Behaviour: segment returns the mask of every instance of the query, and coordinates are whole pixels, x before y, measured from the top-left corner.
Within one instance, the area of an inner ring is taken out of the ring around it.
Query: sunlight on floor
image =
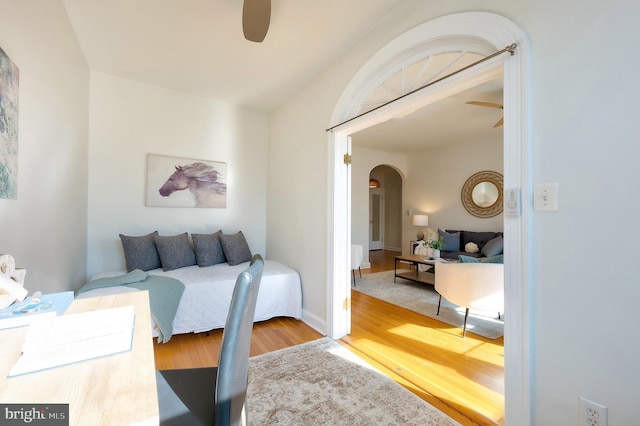
[[[480,350],[487,346],[502,348],[502,344],[488,342],[479,338],[475,338],[470,333],[463,339],[461,335],[461,330],[457,327],[448,325],[443,323],[443,327],[439,330],[446,333],[460,336],[460,345],[449,345],[447,351],[457,354],[480,360],[484,362],[490,362],[498,367],[503,367],[503,355],[492,361],[487,359],[486,354],[478,354]],[[406,323],[405,325],[388,329],[387,332],[392,333],[406,339],[413,339],[422,334],[427,330],[433,330],[433,328],[409,323]],[[383,343],[381,346],[385,346]]]

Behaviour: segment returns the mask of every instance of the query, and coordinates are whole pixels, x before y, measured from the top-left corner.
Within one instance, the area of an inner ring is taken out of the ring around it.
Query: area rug
[[[370,274],[364,274],[356,279],[356,285],[351,289],[373,297],[410,310],[448,324],[463,328],[465,309],[449,302],[443,298],[439,316],[437,310],[439,295],[432,285],[412,282],[398,277],[394,284],[394,270]],[[504,334],[504,322],[497,318],[498,312],[487,312],[470,310],[466,330],[494,340]],[[408,272],[403,270],[397,272]]]
[[[347,425],[351,426],[364,425],[457,425],[459,424],[400,385],[366,364],[352,353],[331,339],[326,337],[314,341],[251,358],[249,370],[249,381],[247,395],[247,409],[248,425]]]

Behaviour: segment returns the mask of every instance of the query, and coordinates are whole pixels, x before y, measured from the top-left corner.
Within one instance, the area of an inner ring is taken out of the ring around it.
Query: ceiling
[[[272,111],[359,42],[403,0],[325,0],[320,1],[272,0],[271,24],[264,42],[256,43],[245,40],[241,29],[243,0],[63,0],[72,26],[90,69],[94,71],[264,111]],[[413,153],[431,144],[467,140],[492,134],[501,135],[501,128],[493,129],[493,125],[501,116],[502,110],[465,105],[464,101],[473,100],[502,103],[502,79],[477,87],[475,93],[462,93],[429,106],[409,116],[388,121],[354,136],[354,144],[396,152]]]
[[[243,0],[63,0],[72,26],[90,68],[103,73],[267,111],[277,107],[361,40],[402,0],[272,0],[271,24],[265,40],[260,44],[244,40],[242,28],[242,14]]]
[[[466,104],[467,101],[479,101],[499,104],[503,104],[503,77],[501,75],[489,81],[426,106],[407,116],[392,119],[363,130],[352,135],[352,145],[372,149],[408,155],[416,154],[441,145],[462,143],[473,141],[494,140],[502,137],[503,127],[493,127],[503,116],[503,109]]]

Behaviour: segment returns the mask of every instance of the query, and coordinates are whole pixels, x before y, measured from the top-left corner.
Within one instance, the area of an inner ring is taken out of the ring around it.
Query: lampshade
[[[380,182],[376,179],[370,179],[369,182],[369,188],[379,188],[380,186]]]
[[[428,215],[420,214],[416,214],[418,215],[413,215],[413,225],[416,226],[425,227],[423,226],[428,226]]]

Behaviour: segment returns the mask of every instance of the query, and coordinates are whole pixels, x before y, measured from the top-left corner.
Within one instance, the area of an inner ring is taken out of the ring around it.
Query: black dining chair
[[[221,426],[246,424],[245,405],[248,377],[249,354],[257,296],[264,266],[264,261],[260,255],[254,255],[248,268],[240,274],[237,278],[222,338],[218,367],[160,370],[156,372],[160,418],[160,425],[216,425]]]

